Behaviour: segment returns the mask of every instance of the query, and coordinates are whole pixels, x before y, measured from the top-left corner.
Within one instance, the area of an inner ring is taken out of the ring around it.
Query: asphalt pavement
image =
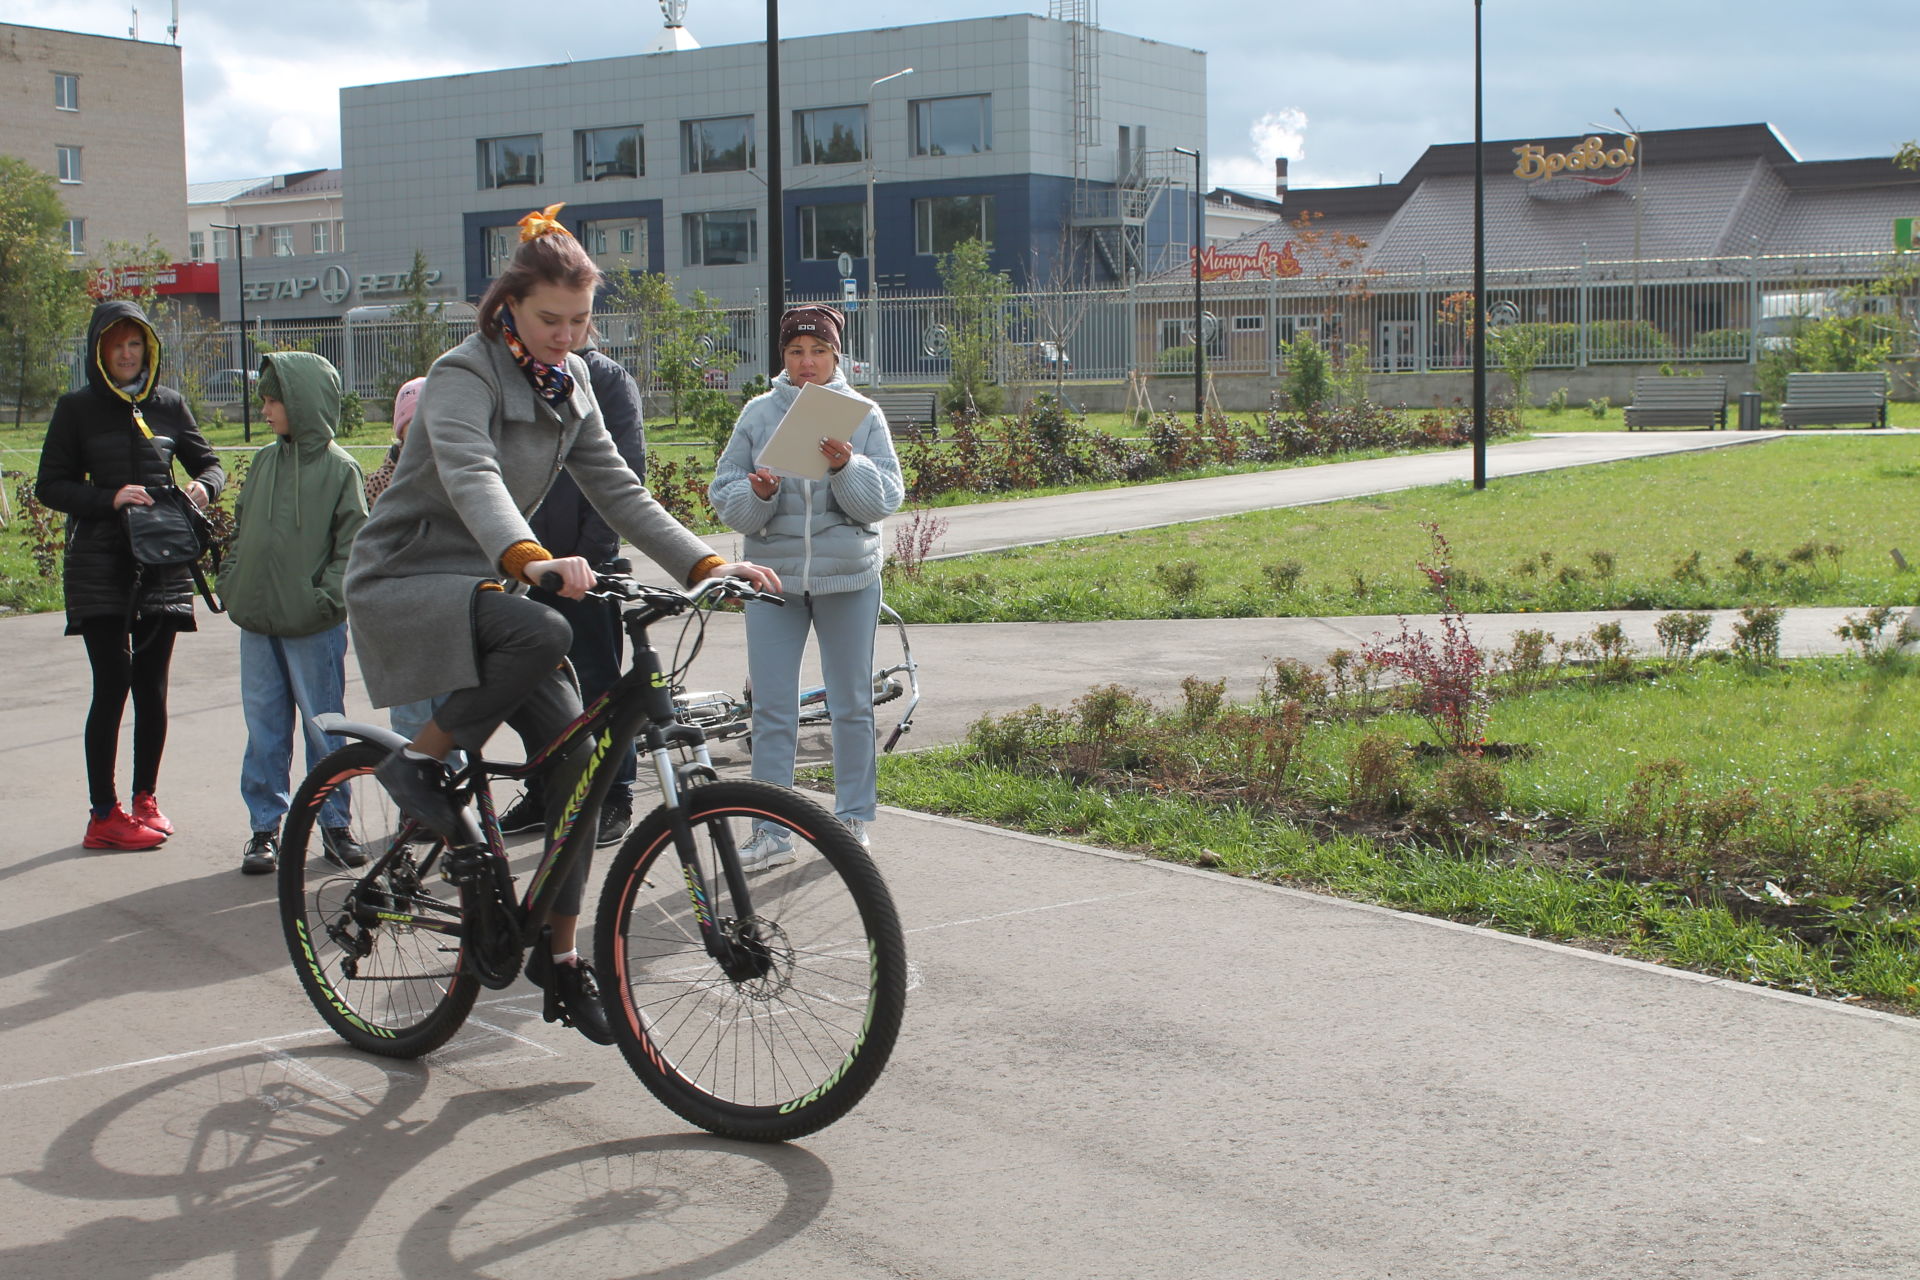
[[[0,790],[11,835],[0,851],[0,1100],[6,1114],[0,1206],[0,1276],[22,1277],[765,1277],[787,1279],[1276,1276],[1291,1280],[1920,1277],[1920,1022],[1079,846],[889,809],[874,828],[878,856],[904,914],[913,969],[908,1020],[890,1070],[851,1116],[803,1143],[761,1149],[693,1133],[642,1090],[616,1054],[542,1021],[526,984],[490,994],[455,1041],[417,1064],[375,1060],[338,1046],[300,994],[281,941],[271,880],[242,877],[236,630],[207,617],[178,648],[162,801],[181,833],[151,854],[82,851],[85,657],[54,616],[0,621]],[[1244,690],[1271,656],[1314,658],[1392,624],[1353,618],[915,628],[927,696],[910,743],[951,739],[975,714],[1083,693],[1091,676],[1171,694],[1185,673],[1226,673]],[[1786,651],[1830,651],[1839,610],[1789,610]],[[737,629],[722,623],[699,664],[701,682],[731,688],[742,669]],[[1151,523],[1219,513],[1220,493],[1161,485]],[[992,505],[966,536],[1026,540],[1040,527],[1027,506]],[[1471,619],[1486,643],[1517,624],[1579,635],[1603,615]],[[1749,442],[1703,434],[1612,436],[1619,450]],[[1124,518],[1090,501],[1086,527]],[[1651,644],[1649,616],[1627,624]],[[349,710],[368,711],[356,678]]]

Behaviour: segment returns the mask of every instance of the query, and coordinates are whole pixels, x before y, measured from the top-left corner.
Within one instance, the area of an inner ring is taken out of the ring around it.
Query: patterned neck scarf
[[[520,367],[539,396],[556,408],[570,398],[574,385],[574,378],[565,367],[545,364],[532,357],[517,333],[510,305],[500,309],[503,339],[516,364]]]

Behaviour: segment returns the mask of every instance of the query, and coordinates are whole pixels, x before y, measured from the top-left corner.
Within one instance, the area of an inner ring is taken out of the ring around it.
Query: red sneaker
[[[83,841],[83,847],[91,849],[146,850],[155,848],[166,840],[166,835],[134,820],[117,803],[105,817],[90,817]]]
[[[158,810],[155,797],[152,792],[135,793],[132,802],[131,816],[134,821],[164,835],[169,836],[175,833],[174,825]]]

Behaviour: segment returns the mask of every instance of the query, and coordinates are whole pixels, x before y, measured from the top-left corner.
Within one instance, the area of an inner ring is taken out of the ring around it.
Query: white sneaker
[[[853,818],[841,819],[842,823],[857,842],[865,849],[871,849],[871,844],[867,829],[869,824],[864,820]]]
[[[790,838],[784,833],[768,827],[757,827],[747,842],[737,851],[742,871],[756,872],[792,863],[795,859]]]

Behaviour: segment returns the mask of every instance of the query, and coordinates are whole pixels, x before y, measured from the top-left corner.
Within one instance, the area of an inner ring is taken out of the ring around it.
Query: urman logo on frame
[[[1513,172],[1515,177],[1525,180],[1549,181],[1563,173],[1600,185],[1612,185],[1624,179],[1636,163],[1638,138],[1630,136],[1623,138],[1621,146],[1608,149],[1599,136],[1590,136],[1565,153],[1548,153],[1541,144],[1527,144],[1512,149],[1520,159]]]

